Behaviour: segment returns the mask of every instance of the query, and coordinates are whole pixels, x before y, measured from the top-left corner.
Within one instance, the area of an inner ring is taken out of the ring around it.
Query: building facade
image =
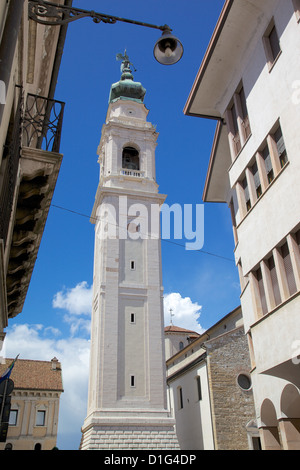
[[[299,327],[300,289],[300,193],[299,188],[300,162],[298,152],[300,144],[299,129],[300,107],[299,102],[300,4],[298,0],[234,1],[227,0],[224,6],[185,107],[185,114],[218,120],[204,191],[203,200],[209,202],[226,202],[231,211],[235,244],[235,257],[241,283],[241,301],[245,330],[249,344],[252,366],[251,377],[253,384],[257,419],[263,449],[300,449]]]
[[[167,360],[167,379],[169,403],[176,420],[176,430],[181,450],[247,450],[258,449],[260,445],[259,436],[255,418],[255,412],[250,371],[251,367],[247,339],[244,333],[242,313],[240,307],[227,315],[217,323]]]
[[[51,450],[56,447],[58,424],[60,395],[63,391],[62,376],[61,365],[55,357],[50,361],[38,361],[18,359],[13,368],[10,378],[14,384],[14,388],[11,395],[11,407],[10,411],[8,431],[5,443],[0,442],[0,450]],[[11,360],[7,359],[5,364],[0,364],[0,375],[5,371]]]
[[[62,159],[60,144],[64,103],[53,99],[65,38],[67,26],[49,26],[41,24],[29,18],[29,0],[7,0],[0,3],[0,350],[5,336],[4,330],[7,326],[9,318],[13,318],[22,311],[41,240]],[[59,0],[60,4],[72,4],[69,0]]]
[[[144,104],[145,90],[141,84],[133,81],[129,60],[125,50],[121,70],[121,80],[111,86],[107,116],[98,150],[100,167],[100,179],[91,220],[95,225],[94,269],[90,369],[87,416],[82,429],[81,449],[165,449],[178,447],[174,426],[175,422],[168,414],[166,394],[163,325],[163,297],[159,225],[159,209],[166,196],[159,194],[155,174],[155,149],[158,135],[153,125],[147,121],[148,111]]]
[[[167,360],[178,352],[180,351],[193,341],[201,335],[194,331],[175,326],[172,324],[164,328],[165,344],[165,356],[166,360]]]

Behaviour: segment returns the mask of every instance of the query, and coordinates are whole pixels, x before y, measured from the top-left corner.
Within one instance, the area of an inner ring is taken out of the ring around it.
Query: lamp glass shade
[[[172,35],[170,31],[165,31],[155,44],[153,53],[156,60],[160,63],[164,65],[170,65],[174,64],[180,60],[183,54],[183,47],[180,41],[173,35]]]

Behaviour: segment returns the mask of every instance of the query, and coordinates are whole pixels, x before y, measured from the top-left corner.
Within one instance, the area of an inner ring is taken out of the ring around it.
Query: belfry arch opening
[[[133,147],[127,146],[123,148],[122,157],[122,167],[123,169],[140,170],[140,164],[139,153],[137,149]]]

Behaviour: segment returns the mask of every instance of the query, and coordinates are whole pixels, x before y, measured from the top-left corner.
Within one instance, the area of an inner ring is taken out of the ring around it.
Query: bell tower
[[[81,449],[179,449],[175,429],[175,422],[167,410],[163,322],[163,297],[159,221],[159,209],[166,197],[158,193],[155,172],[155,148],[158,135],[153,125],[147,121],[148,111],[143,102],[146,91],[140,83],[133,80],[130,62],[125,50],[124,56],[117,56],[121,61],[121,80],[111,86],[108,110],[98,149],[100,168],[100,178],[91,219],[95,226],[94,264],[90,367],[87,415],[82,428]]]

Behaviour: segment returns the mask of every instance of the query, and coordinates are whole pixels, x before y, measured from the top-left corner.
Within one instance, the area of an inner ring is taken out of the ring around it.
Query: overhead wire
[[[90,216],[71,209],[66,208],[59,205],[53,204],[50,206],[73,214],[93,220],[96,222],[99,219],[96,217]],[[191,251],[201,253],[221,259],[235,263],[234,259],[230,258],[214,253],[206,251],[201,249],[196,249],[198,250],[188,250]],[[185,248],[185,246],[177,242],[170,240],[162,238],[160,238],[163,242],[178,246],[184,248]],[[112,224],[112,222],[107,222],[108,224],[116,226],[114,227],[119,227],[118,224]],[[148,234],[144,234],[145,236]]]

